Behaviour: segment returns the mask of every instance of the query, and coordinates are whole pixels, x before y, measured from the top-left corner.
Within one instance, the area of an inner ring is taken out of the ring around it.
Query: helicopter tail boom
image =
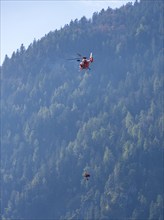
[[[90,56],[90,62],[93,62],[93,56],[91,51]]]

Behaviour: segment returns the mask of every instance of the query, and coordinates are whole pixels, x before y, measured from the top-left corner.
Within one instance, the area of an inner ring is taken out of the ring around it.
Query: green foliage
[[[7,55],[1,69],[1,83],[2,87],[1,106],[1,155],[2,219],[103,219],[163,219],[163,192],[162,188],[163,178],[163,127],[164,117],[162,104],[163,96],[163,54],[162,50],[163,36],[163,1],[153,1],[149,2],[142,0],[133,5],[129,3],[119,9],[113,10],[109,8],[93,14],[92,19],[88,20],[84,17],[79,20],[72,21],[59,31],[51,32],[38,41],[34,40],[27,50],[23,46],[13,54],[10,60]],[[88,55],[92,51],[95,58],[94,62],[89,73],[79,72],[76,63],[66,61],[67,58],[72,57],[78,52]],[[91,174],[90,181],[85,181],[82,175],[86,169]]]

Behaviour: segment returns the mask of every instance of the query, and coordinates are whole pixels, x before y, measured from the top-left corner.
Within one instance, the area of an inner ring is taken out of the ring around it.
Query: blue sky
[[[83,16],[86,16],[86,18],[91,18],[93,13],[101,11],[102,8],[106,9],[109,7],[114,8],[118,8],[122,5],[128,2],[134,2],[134,0],[108,0],[104,1],[88,0],[76,0],[72,1],[68,0],[64,1],[65,0],[56,1],[58,0],[16,0],[1,0],[1,41],[0,48],[1,52],[0,63],[2,63],[6,54],[11,58],[12,52],[18,50],[23,43],[26,49],[35,38],[37,40],[44,36],[51,31],[58,30],[66,24],[69,24],[71,20],[79,19]]]

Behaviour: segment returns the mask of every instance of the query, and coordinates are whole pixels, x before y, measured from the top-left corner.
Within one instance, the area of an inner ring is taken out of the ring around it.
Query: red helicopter
[[[89,58],[88,58],[84,56],[80,55],[82,54],[76,54],[80,57],[71,59],[68,60],[77,60],[75,61],[80,62],[79,66],[80,70],[84,70],[85,69],[86,70],[87,69],[91,70],[89,66],[91,65],[89,64],[93,62],[93,56],[91,51],[90,56]]]

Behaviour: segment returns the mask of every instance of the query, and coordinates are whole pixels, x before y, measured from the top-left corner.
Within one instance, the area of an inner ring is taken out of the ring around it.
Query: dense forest
[[[91,19],[83,17],[79,20],[72,21],[59,30],[51,31],[39,40],[35,40],[26,49],[23,44],[10,58],[6,56],[1,68],[1,219],[6,220],[32,219],[55,220],[117,220],[122,219],[163,220],[163,185],[164,181],[163,168],[163,137],[164,115],[163,107],[164,89],[163,68],[164,12],[164,2],[140,0],[133,4],[129,3],[117,9],[109,9],[94,13]],[[93,52],[94,61],[91,65],[91,70],[85,71],[79,71],[78,63],[66,60],[75,56],[79,53],[89,56],[89,52]],[[91,175],[88,181],[83,178],[84,171],[88,171]]]

